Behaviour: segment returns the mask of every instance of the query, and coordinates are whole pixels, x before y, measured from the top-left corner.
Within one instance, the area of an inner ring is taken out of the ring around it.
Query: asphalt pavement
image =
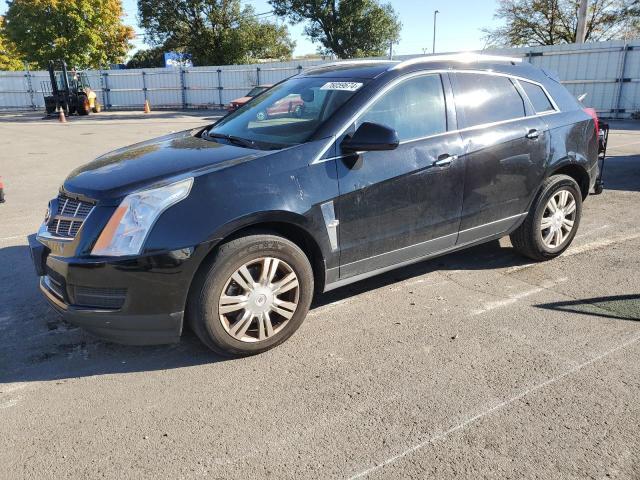
[[[209,123],[211,112],[107,112],[87,118],[73,118],[66,124],[41,120],[37,114],[0,116],[0,172],[5,184],[6,203],[0,205],[0,478],[118,478],[312,479],[397,478],[640,478],[640,151],[640,122],[613,122],[603,194],[586,199],[581,227],[572,246],[560,259],[534,264],[514,253],[508,238],[408,267],[319,296],[303,326],[287,343],[262,355],[231,361],[214,356],[188,331],[179,345],[138,347],[109,344],[61,321],[40,296],[25,237],[38,229],[47,205],[70,170],[109,150],[154,136]]]

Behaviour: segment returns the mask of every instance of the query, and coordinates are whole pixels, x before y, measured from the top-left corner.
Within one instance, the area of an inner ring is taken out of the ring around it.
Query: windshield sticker
[[[353,92],[359,89],[363,84],[358,82],[328,82],[321,87],[320,90],[334,90],[349,91]]]

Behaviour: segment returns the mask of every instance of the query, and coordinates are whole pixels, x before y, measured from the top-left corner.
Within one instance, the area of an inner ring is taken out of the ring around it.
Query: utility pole
[[[441,13],[437,10],[434,11],[433,30],[433,42],[432,53],[435,53],[436,33],[436,26],[437,14],[439,13]]]
[[[389,60],[392,60],[393,54],[393,40],[390,40],[389,43]]]
[[[577,27],[576,32],[576,36],[575,43],[584,43],[585,41],[587,23],[586,20],[587,12],[588,0],[580,0],[578,11]]]

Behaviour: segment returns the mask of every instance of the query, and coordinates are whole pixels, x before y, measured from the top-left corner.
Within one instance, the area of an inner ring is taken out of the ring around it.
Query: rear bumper
[[[609,131],[609,124],[602,122],[600,124],[598,136],[598,161],[596,162],[597,168],[597,175],[594,182],[593,188],[594,194],[601,194],[604,189],[604,179],[603,181],[604,166],[608,141]]]
[[[29,240],[31,254],[36,271],[40,278],[40,289],[47,301],[65,320],[109,341],[126,344],[147,345],[173,343],[179,341],[182,330],[185,305],[191,281],[207,249],[199,247],[125,259],[61,257],[51,253],[51,249],[32,235]]]

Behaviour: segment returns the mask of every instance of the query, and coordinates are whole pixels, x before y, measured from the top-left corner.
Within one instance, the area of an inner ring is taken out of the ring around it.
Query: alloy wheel
[[[576,216],[576,202],[572,193],[568,190],[559,190],[553,194],[547,203],[541,220],[540,227],[543,242],[546,247],[551,248],[558,248],[566,241],[573,229]]]
[[[227,281],[220,296],[218,310],[220,322],[228,333],[237,340],[245,342],[257,342],[271,338],[283,329],[297,310],[299,298],[299,283],[297,275],[289,264],[282,260],[271,257],[262,257],[246,263],[236,270]]]

